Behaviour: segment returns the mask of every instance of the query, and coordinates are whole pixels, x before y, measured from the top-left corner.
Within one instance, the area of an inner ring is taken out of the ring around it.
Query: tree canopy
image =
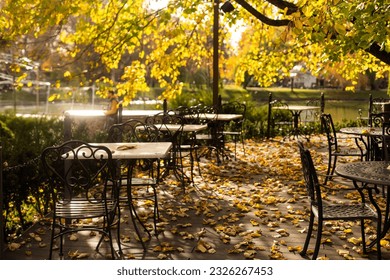
[[[146,91],[153,83],[165,89],[163,97],[170,98],[180,93],[185,79],[184,75],[193,76],[202,68],[209,78],[212,74],[212,49],[213,3],[223,1],[185,0],[167,0],[154,9],[155,1],[143,0],[60,0],[3,0],[0,5],[0,42],[2,51],[17,57],[25,56],[40,62],[41,71],[62,72],[62,76],[54,76],[58,80],[76,81],[81,85],[97,84],[102,91],[106,87],[115,86],[126,103],[132,99],[138,91]],[[388,73],[390,65],[390,3],[386,0],[353,0],[348,1],[334,0],[309,1],[305,0],[290,1],[276,0],[236,0],[231,2],[236,8],[232,13],[221,13],[220,28],[220,60],[221,78],[233,78],[240,84],[247,74],[252,75],[263,86],[269,86],[279,79],[287,76],[294,65],[302,64],[315,75],[325,77],[331,73],[330,69],[336,69],[341,76],[350,82],[349,86],[353,87],[361,73],[370,72],[382,77]],[[230,44],[231,28],[238,24],[246,27],[238,48],[234,51]],[[14,72],[19,73],[19,68],[15,67]]]
[[[389,71],[390,59],[390,1],[366,1],[362,0],[352,1],[328,0],[313,1],[303,0],[291,2],[280,0],[254,1],[236,0],[237,4],[244,8],[245,12],[239,11],[235,17],[245,18],[245,24],[249,27],[242,43],[242,49],[246,48],[241,59],[238,78],[243,80],[243,74],[247,71],[255,76],[266,85],[272,84],[280,73],[288,74],[294,64],[301,62],[316,75],[326,75],[330,68],[337,68],[339,73],[350,82],[351,87],[355,85],[360,74],[368,71],[376,73],[379,78]],[[272,75],[264,75],[265,68]],[[254,16],[259,21],[253,21]]]

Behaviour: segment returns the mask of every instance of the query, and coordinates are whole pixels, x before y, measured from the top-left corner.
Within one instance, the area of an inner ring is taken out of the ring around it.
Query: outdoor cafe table
[[[367,152],[366,156],[366,160],[371,160],[375,156],[371,153],[373,152],[371,148],[371,137],[376,137],[381,136],[383,135],[383,131],[381,127],[344,127],[339,130],[340,133],[354,135],[359,136],[365,146]]]
[[[318,106],[298,105],[289,105],[285,107],[274,107],[273,109],[285,110],[289,110],[291,112],[293,119],[293,131],[292,133],[294,137],[297,137],[302,134],[300,129],[299,126],[299,122],[300,116],[303,111],[306,111],[317,110],[321,108]]]
[[[224,124],[234,120],[242,119],[244,115],[240,114],[217,113],[201,113],[198,115],[185,115],[184,118],[194,119],[199,118],[199,119],[208,120],[216,125],[214,125],[210,126],[211,135],[214,143],[213,145],[215,148],[217,152],[218,162],[220,162],[219,155],[220,155],[224,156],[225,152],[225,149],[218,140],[218,128],[221,127],[223,128]]]
[[[382,232],[378,234],[379,238],[383,238],[386,234],[390,227],[389,213],[390,199],[389,191],[390,181],[390,162],[386,161],[361,161],[357,162],[345,163],[337,166],[335,172],[340,176],[352,180],[354,185],[357,190],[367,190],[370,201],[377,211],[379,221],[381,221],[382,216],[384,217],[384,223]],[[382,212],[372,192],[379,192],[378,186],[383,186],[387,189],[386,208],[383,216]],[[374,241],[370,244],[373,245]]]
[[[232,114],[216,113],[218,114],[212,113],[207,113],[203,114],[199,114],[199,116],[198,117],[202,119],[215,120],[213,121],[228,122],[234,120],[240,119],[244,116],[241,114]]]
[[[181,130],[181,133],[185,133],[192,134],[189,139],[193,139],[195,133],[199,132],[208,128],[207,124],[183,124],[185,125],[179,124],[157,124],[158,129],[162,131],[169,131],[174,132],[174,137],[173,142],[177,142],[178,135],[176,135],[177,130]],[[168,164],[170,164],[169,168],[165,170],[167,172],[166,173],[162,175],[168,175],[169,170],[172,170],[176,178],[182,183],[182,184],[184,188],[185,179],[189,182],[193,181],[187,177],[183,170],[179,169],[175,162],[171,162]],[[192,146],[192,143],[188,145]]]
[[[98,110],[90,109],[88,110],[68,110],[64,112],[65,117],[105,117],[105,113],[104,115],[105,110]],[[122,116],[127,117],[143,117],[152,116],[154,115],[162,112],[162,110],[123,110],[122,112]]]
[[[87,110],[68,110],[64,112],[64,139],[67,140],[72,139],[72,125],[73,121],[77,120],[82,121],[88,121],[90,127],[94,127],[93,122],[102,122],[96,127],[103,128],[106,117],[104,113],[106,110],[97,110],[89,109]],[[160,110],[122,110],[122,117],[125,121],[125,119],[136,119],[143,120],[147,117],[155,115],[164,111]]]
[[[169,157],[170,151],[172,147],[172,142],[131,142],[129,143],[89,143],[92,145],[99,145],[106,146],[112,153],[112,158],[115,160],[125,160],[128,164],[127,184],[126,188],[127,192],[127,198],[131,197],[131,179],[133,176],[132,172],[134,164],[139,160],[149,159],[157,161]],[[146,229],[144,225],[136,213],[133,204],[128,200],[128,204],[132,220],[136,233],[141,241],[144,250],[146,250],[145,244],[143,242],[136,223],[135,218],[139,221],[142,226]],[[159,178],[156,178],[157,182],[159,181]],[[82,152],[82,149],[79,151]]]

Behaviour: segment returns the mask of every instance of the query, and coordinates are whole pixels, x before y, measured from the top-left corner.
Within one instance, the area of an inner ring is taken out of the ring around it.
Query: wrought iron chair
[[[369,204],[365,203],[365,199],[361,189],[359,192],[361,196],[361,203],[355,204],[325,204],[322,198],[322,188],[326,188],[326,186],[319,183],[316,170],[309,150],[304,147],[302,142],[298,141],[298,145],[299,149],[303,173],[306,189],[310,204],[310,216],[307,234],[303,249],[300,253],[302,256],[306,256],[314,226],[314,219],[318,220],[316,240],[312,259],[317,259],[321,243],[321,240],[324,220],[339,220],[360,221],[362,241],[363,253],[366,253],[365,227],[364,220],[377,220],[377,232],[380,232],[381,226],[381,221],[378,220],[378,216],[375,210],[372,209]],[[381,253],[380,242],[376,241],[378,259],[381,259]]]
[[[171,155],[169,159],[164,161],[164,174],[161,176],[164,177],[171,171],[180,182],[184,191],[186,177],[183,166],[183,152],[181,144],[183,135],[183,126],[184,122],[182,117],[172,111],[167,111],[148,117],[145,121],[146,123],[155,125],[161,133],[162,137],[159,141],[165,141],[172,142],[172,148]],[[177,125],[176,128],[171,128],[173,127],[169,125]]]
[[[314,106],[318,107],[318,109],[310,110],[303,112],[303,116],[301,117],[301,121],[303,124],[308,133],[312,133],[316,129],[316,125],[321,125],[321,121],[320,117],[323,112],[324,114],[325,102],[324,95],[325,94],[321,93],[321,97],[308,100],[306,103],[307,106]]]
[[[157,233],[157,222],[159,219],[157,187],[160,176],[160,168],[159,163],[154,160],[127,160],[125,161],[117,160],[117,168],[120,174],[120,193],[119,200],[121,206],[129,206],[132,220],[136,233],[144,249],[146,249],[143,239],[136,223],[137,219],[150,239],[152,229],[147,225],[147,220],[150,215],[145,211],[141,217],[137,208],[142,208],[141,201],[144,201],[144,205],[153,200],[153,214],[152,214],[155,233]],[[108,135],[107,142],[122,143],[149,142],[159,142],[162,136],[156,126],[142,122],[139,120],[131,119],[122,123],[111,126]],[[148,191],[151,187],[152,192]]]
[[[243,125],[245,120],[246,110],[246,104],[235,101],[231,102],[222,104],[221,113],[232,114],[241,114],[242,118],[232,121],[226,124],[225,125],[222,133],[224,137],[223,140],[225,144],[229,139],[229,138],[233,140],[234,146],[234,155],[236,160],[237,150],[237,142],[239,141],[241,142],[244,155],[245,155],[245,147],[243,131]]]
[[[49,259],[52,259],[55,239],[60,238],[59,254],[62,259],[63,255],[64,236],[74,232],[85,231],[97,231],[102,233],[102,237],[96,247],[96,251],[100,247],[103,237],[108,236],[112,259],[114,259],[116,254],[113,245],[113,240],[111,231],[118,206],[118,192],[115,177],[115,165],[112,159],[112,154],[110,150],[104,146],[95,145],[91,145],[85,142],[77,140],[71,140],[58,146],[49,147],[43,150],[41,157],[44,169],[48,177],[48,186],[51,194],[52,202],[52,226]]]
[[[368,118],[368,125],[370,126],[374,125],[372,122],[373,119],[375,114],[379,114],[385,112],[385,104],[386,104],[390,103],[390,98],[373,98],[371,94],[370,95],[369,101]]]
[[[199,175],[202,176],[201,171],[199,158],[198,154],[199,150],[199,146],[196,143],[196,132],[190,133],[183,133],[180,142],[180,147],[182,155],[182,159],[189,157],[190,166],[191,178],[192,183],[194,183],[194,170],[195,162],[196,160]],[[190,124],[199,124],[198,117],[197,107],[193,106],[187,107],[189,106],[180,106],[174,111],[183,119],[183,125]]]
[[[293,126],[293,119],[291,114],[289,110],[288,109],[288,104],[282,101],[278,100],[272,100],[270,103],[269,107],[269,111],[270,117],[269,117],[271,124],[272,135],[274,136],[277,134],[283,135],[284,139],[292,132]]]
[[[363,141],[361,137],[356,137],[349,135],[347,137],[343,137],[339,134],[337,132],[335,128],[331,114],[327,114],[323,113],[325,114],[321,114],[321,121],[322,127],[325,133],[327,138],[328,148],[328,163],[327,170],[325,175],[324,184],[327,184],[327,181],[332,179],[334,176],[334,172],[339,157],[353,157],[362,160],[367,152]],[[343,141],[353,139],[356,146],[352,147],[348,146],[349,145],[341,142]]]
[[[372,160],[385,160],[387,152],[389,152],[384,141],[390,136],[390,112],[382,112],[378,113],[374,113],[370,114],[369,124],[373,127],[377,127],[382,128],[382,135],[371,135],[369,144],[371,148],[369,149],[370,153],[369,158]]]
[[[217,121],[217,110],[211,106],[200,104],[194,107],[196,118],[196,123],[201,124],[206,124],[209,128],[203,133],[197,133],[195,138],[195,142],[199,149],[199,157],[206,156],[210,157],[214,151],[218,164],[221,163],[221,158],[223,146],[223,124]],[[207,117],[208,113],[209,114],[214,117]]]

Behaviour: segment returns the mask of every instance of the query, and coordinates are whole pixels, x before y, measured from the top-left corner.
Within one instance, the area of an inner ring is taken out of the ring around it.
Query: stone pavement
[[[184,193],[173,179],[169,179],[159,186],[159,201],[161,218],[159,225],[160,233],[147,242],[147,251],[143,251],[140,242],[136,240],[126,208],[122,210],[121,232],[125,259],[217,260],[243,260],[247,259],[304,260],[299,253],[305,240],[308,221],[308,203],[305,192],[297,146],[294,140],[273,139],[265,141],[246,141],[245,154],[239,149],[237,160],[226,160],[219,166],[213,163],[213,159],[202,159],[201,165],[202,175],[196,175],[194,186],[187,186]],[[334,221],[326,223],[323,236],[323,244],[319,254],[320,259],[342,260],[357,259],[367,260],[376,258],[376,253],[372,252],[365,256],[361,254],[360,239],[360,228],[353,222]],[[12,250],[5,251],[5,259],[46,259],[48,255],[49,226],[42,222],[32,228],[11,246]],[[94,251],[94,246],[100,237],[79,233],[75,241],[66,240],[66,259],[105,259],[108,247],[104,243],[99,253]],[[324,136],[315,136],[306,144],[311,150],[318,172],[324,172],[327,158],[326,141]],[[335,182],[329,182],[335,189],[325,194],[327,200],[339,202],[358,199],[355,191],[341,191]],[[386,237],[383,244],[383,259],[390,259],[388,242]],[[375,224],[369,224],[366,229],[370,240],[374,237]],[[147,218],[150,211],[146,205],[142,216]]]

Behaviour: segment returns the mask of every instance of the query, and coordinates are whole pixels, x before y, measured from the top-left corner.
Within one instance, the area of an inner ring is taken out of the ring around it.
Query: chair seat
[[[370,219],[377,218],[377,213],[368,205],[364,203],[360,204],[336,205],[323,205],[323,219],[330,220],[334,219],[335,220],[355,220],[358,218],[366,219]],[[313,214],[318,217],[318,207],[312,206]]]
[[[157,184],[157,180],[154,178],[131,178],[131,184],[134,186],[146,186],[155,185]],[[128,185],[127,184],[127,179],[122,179],[121,181],[121,185],[124,186]]]
[[[338,151],[333,153],[334,156],[356,156],[361,157],[365,155],[365,152],[359,152],[351,150],[340,150]]]
[[[93,203],[93,199],[92,202],[87,202],[84,200],[73,199],[70,203],[65,204],[57,203],[56,206],[56,216],[60,218],[81,219],[92,218],[104,216],[106,212],[104,203],[99,201],[100,202]],[[108,209],[114,209],[115,206],[115,202],[111,200],[107,200],[107,205]]]

